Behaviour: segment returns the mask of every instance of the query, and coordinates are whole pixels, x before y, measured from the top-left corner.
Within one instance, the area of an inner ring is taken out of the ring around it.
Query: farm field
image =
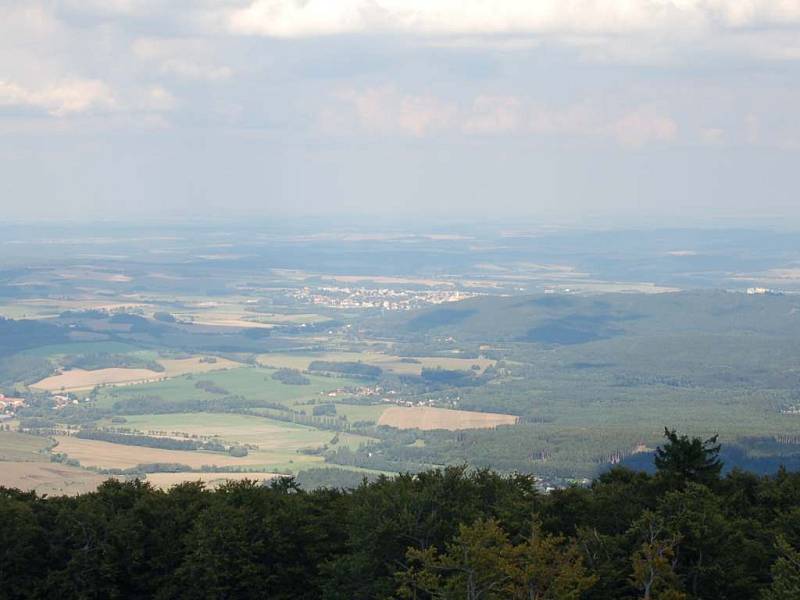
[[[215,357],[212,363],[200,356],[195,357],[176,359],[158,359],[158,361],[165,369],[164,375],[171,377],[192,373],[190,374],[204,373],[242,367],[241,363],[219,357]]]
[[[349,422],[368,421],[377,423],[380,417],[389,406],[388,404],[361,405],[340,403],[335,403],[337,415],[345,416]]]
[[[93,370],[86,370],[75,368],[46,378],[29,386],[33,389],[52,392],[88,390],[98,385],[107,385],[156,380],[165,376],[165,374],[147,369],[135,368],[109,368]]]
[[[226,454],[200,451],[188,451],[170,450],[124,445],[95,440],[86,440],[73,437],[63,436],[57,438],[58,444],[54,450],[66,454],[71,458],[78,460],[83,467],[114,468],[132,468],[144,463],[175,463],[182,464],[194,469],[199,469],[205,466],[226,467],[244,467],[250,469],[282,470],[322,463],[322,457],[299,454],[291,450],[253,451],[245,457],[233,457]]]
[[[75,311],[86,310],[122,310],[139,308],[145,305],[135,302],[111,302],[101,299],[58,299],[49,298],[45,299],[27,299],[17,303],[0,305],[0,315],[8,318],[23,319],[44,319],[54,317],[65,311],[71,310]]]
[[[19,353],[22,355],[34,357],[51,358],[61,356],[67,356],[83,354],[123,354],[140,351],[140,348],[131,344],[115,341],[89,341],[87,342],[78,342],[59,344],[51,344],[25,350]]]
[[[30,386],[33,389],[53,392],[63,390],[68,392],[73,391],[89,390],[98,385],[113,385],[155,381],[187,374],[203,373],[228,369],[242,366],[238,363],[224,358],[218,358],[213,362],[205,362],[201,356],[182,359],[161,359],[157,361],[164,367],[165,371],[156,371],[140,368],[110,368],[87,370],[77,368],[68,370],[44,379]]]
[[[159,435],[169,435],[174,432],[186,433],[191,436],[215,436],[226,442],[257,445],[261,451],[294,451],[305,448],[313,448],[328,443],[336,433],[292,423],[260,417],[223,413],[172,413],[170,414],[138,415],[126,417],[125,427],[144,432],[159,432]],[[339,445],[357,449],[360,445],[374,440],[365,436],[343,433],[339,433]]]
[[[493,428],[502,425],[514,425],[518,420],[517,416],[495,413],[487,413],[428,407],[404,407],[394,406],[386,409],[379,419],[378,424],[404,429],[434,430],[439,429],[453,430]]]
[[[271,328],[281,324],[311,324],[328,320],[328,317],[313,313],[293,313],[255,312],[243,300],[239,302],[210,303],[206,301],[200,301],[181,310],[173,311],[174,316],[180,321],[186,321],[201,325],[244,328]]]
[[[110,408],[119,400],[144,396],[157,396],[166,402],[177,403],[185,403],[196,400],[208,400],[231,395],[240,396],[249,400],[286,404],[298,400],[319,398],[321,392],[348,386],[356,386],[362,384],[354,380],[313,375],[309,377],[310,385],[287,385],[271,378],[274,370],[255,367],[243,367],[203,374],[201,379],[190,375],[178,377],[157,382],[102,390],[98,398],[98,407]],[[213,393],[197,387],[198,381],[211,381],[222,393]]]
[[[0,433],[0,461],[35,462],[47,461],[48,457],[44,452],[52,443],[49,438],[10,431],[4,431]],[[5,463],[0,462],[0,470],[5,469]]]
[[[57,495],[73,495],[93,491],[101,483],[110,477],[93,473],[79,468],[48,462],[0,462],[0,486],[17,488],[27,491],[34,490],[40,494]]]
[[[279,353],[261,354],[258,358],[259,363],[265,366],[281,368],[292,368],[300,370],[307,370],[310,363],[316,360],[338,362],[360,362],[379,367],[387,371],[400,375],[420,375],[422,368],[437,368],[457,370],[470,370],[473,365],[478,365],[481,372],[496,362],[493,360],[482,358],[471,359],[452,357],[403,357],[377,352],[322,352],[310,354]]]

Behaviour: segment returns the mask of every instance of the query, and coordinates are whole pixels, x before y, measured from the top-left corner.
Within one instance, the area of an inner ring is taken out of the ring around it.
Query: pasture
[[[372,351],[358,352],[335,351],[331,352],[307,353],[272,353],[259,355],[258,360],[261,365],[278,368],[291,368],[303,371],[308,369],[309,364],[314,360],[337,362],[359,362],[379,367],[386,371],[401,375],[420,375],[422,368],[434,369],[438,368],[456,370],[469,370],[476,364],[479,368],[478,373],[482,373],[486,368],[493,365],[496,361],[484,358],[469,359],[454,357],[404,357]]]
[[[407,407],[393,406],[386,409],[380,417],[377,424],[403,429],[411,429],[430,430],[443,429],[447,430],[482,429],[492,428],[502,425],[512,425],[517,422],[518,417],[511,415],[496,413],[486,413],[471,411],[455,410],[423,406],[419,407]]]
[[[156,382],[102,390],[98,398],[98,406],[102,408],[111,408],[118,400],[146,396],[157,396],[165,402],[176,403],[186,403],[197,400],[207,400],[229,396],[240,396],[249,400],[275,403],[290,404],[298,400],[309,400],[319,398],[322,392],[348,386],[356,386],[362,384],[354,380],[313,375],[309,376],[310,385],[288,385],[272,379],[273,370],[259,367],[242,367],[202,374],[197,376],[187,375]],[[211,381],[218,388],[226,393],[215,393],[196,387],[197,381]]]
[[[25,350],[20,353],[21,355],[44,358],[55,358],[61,356],[70,356],[82,354],[125,354],[140,351],[139,347],[122,342],[112,341],[91,341],[87,342],[79,342],[47,345]]]
[[[158,435],[170,435],[174,433],[184,433],[191,436],[206,437],[214,436],[229,443],[248,444],[257,445],[261,451],[295,451],[305,448],[314,448],[328,443],[334,437],[335,432],[267,418],[227,413],[204,413],[198,412],[126,416],[125,427],[144,432],[159,432]],[[356,449],[362,444],[372,440],[368,437],[344,433],[339,433],[339,445]]]

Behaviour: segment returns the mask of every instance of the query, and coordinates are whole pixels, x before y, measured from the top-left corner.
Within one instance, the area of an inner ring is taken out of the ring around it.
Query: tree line
[[[229,483],[211,491],[199,483],[185,483],[163,492],[143,482],[106,481],[97,491],[76,497],[45,497],[10,489],[0,489],[0,591],[9,598],[241,598],[362,600],[388,598],[494,600],[502,599],[647,600],[731,599],[794,600],[800,597],[800,475],[782,470],[770,477],[735,471],[722,477],[717,439],[694,440],[667,430],[665,442],[656,455],[656,473],[649,474],[618,467],[603,474],[590,485],[540,492],[532,476],[452,467],[366,481],[354,489],[302,489],[293,478],[279,478],[264,486],[253,482]]]

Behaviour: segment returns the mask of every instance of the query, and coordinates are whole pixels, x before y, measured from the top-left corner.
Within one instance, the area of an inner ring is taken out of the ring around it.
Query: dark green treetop
[[[719,459],[720,446],[717,434],[705,440],[696,437],[690,438],[685,435],[679,436],[674,429],[665,428],[664,434],[668,441],[663,446],[656,449],[655,464],[659,473],[672,480],[687,481],[709,485],[719,480],[723,464]]]

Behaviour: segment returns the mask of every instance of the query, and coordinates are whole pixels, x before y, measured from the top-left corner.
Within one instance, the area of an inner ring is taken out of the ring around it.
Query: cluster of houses
[[[19,408],[25,406],[25,400],[21,398],[16,398],[8,397],[1,393],[0,394],[0,414],[7,414],[15,412]]]

